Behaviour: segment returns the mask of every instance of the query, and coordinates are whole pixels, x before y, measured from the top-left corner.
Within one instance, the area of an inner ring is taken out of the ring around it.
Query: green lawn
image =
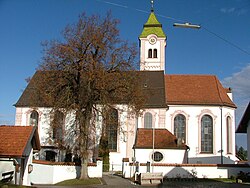
[[[54,185],[66,186],[71,185],[69,186],[78,185],[90,185],[97,184],[101,184],[101,183],[100,179],[96,178],[90,178],[88,179],[72,179],[63,181],[56,184]]]
[[[23,186],[16,185],[6,184],[1,184],[0,182],[0,188],[29,188],[31,187]]]

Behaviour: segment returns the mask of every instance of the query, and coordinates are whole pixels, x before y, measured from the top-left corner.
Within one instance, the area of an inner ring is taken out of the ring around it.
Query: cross
[[[154,0],[151,0],[151,11],[154,11],[154,6],[153,8],[154,4]]]

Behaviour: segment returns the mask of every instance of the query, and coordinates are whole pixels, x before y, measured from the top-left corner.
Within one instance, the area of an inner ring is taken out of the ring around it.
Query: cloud
[[[14,125],[14,123],[13,114],[0,114],[0,125]]]
[[[249,63],[246,67],[242,68],[243,69],[236,73],[235,73],[230,77],[225,78],[222,82],[224,86],[229,87],[233,88],[232,89],[234,101],[235,102],[237,106],[236,115],[236,120],[240,120],[242,116],[244,111],[250,100],[250,65]]]
[[[220,11],[220,12],[225,14],[229,14],[233,13],[239,15],[237,16],[244,15],[249,11],[247,9],[241,8],[229,7],[231,8],[223,7],[225,8],[221,8]]]
[[[234,102],[237,106],[236,113],[236,129],[238,126],[239,122],[241,119],[250,100],[250,65],[249,63],[246,67],[242,68],[239,72],[235,73],[230,77],[225,78],[222,82],[223,85],[227,87],[231,87],[232,89]],[[236,143],[238,146],[242,146],[247,149],[247,141],[246,134],[236,134]]]
[[[235,8],[233,7],[229,8],[222,8],[219,10],[223,13],[233,13],[235,10]]]

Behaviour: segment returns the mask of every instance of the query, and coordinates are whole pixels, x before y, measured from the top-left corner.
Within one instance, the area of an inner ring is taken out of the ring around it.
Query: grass
[[[0,188],[29,188],[26,186],[15,185],[9,184],[1,184],[0,182]]]
[[[97,184],[101,184],[101,183],[100,179],[96,178],[90,178],[88,179],[72,179],[63,181],[56,184],[54,185],[65,186],[81,185],[90,185]]]

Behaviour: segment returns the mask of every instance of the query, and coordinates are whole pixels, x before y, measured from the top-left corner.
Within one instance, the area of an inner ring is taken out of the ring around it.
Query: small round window
[[[159,152],[154,152],[152,155],[152,159],[156,162],[160,162],[163,158],[163,154]]]

